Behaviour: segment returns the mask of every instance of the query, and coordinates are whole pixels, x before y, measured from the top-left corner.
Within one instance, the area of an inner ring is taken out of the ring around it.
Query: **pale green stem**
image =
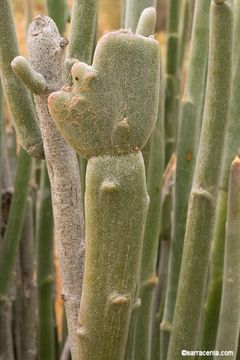
[[[13,18],[11,0],[0,0],[0,9],[1,7],[0,16],[0,74],[5,95],[14,120],[14,125],[20,142],[29,154],[35,157],[44,158],[44,153],[40,130],[38,124],[37,118],[32,99],[30,93],[16,76],[12,70],[11,65],[12,60],[17,56],[19,52]]]
[[[233,351],[233,355],[225,356],[227,360],[235,360],[238,346],[238,341],[240,325],[240,280],[239,276],[240,270],[240,264],[239,260],[240,256],[240,159],[236,157],[232,164],[229,183],[228,204],[226,234],[224,268],[223,283],[221,307],[219,321],[216,344],[215,349],[219,351],[219,352],[229,350]],[[214,356],[214,360],[220,359],[220,356]]]
[[[229,105],[232,63],[231,59],[232,53],[232,29],[233,25],[232,6],[228,1],[218,4],[212,0],[210,16],[210,50],[206,99],[202,131],[192,190],[190,197],[182,263],[174,318],[173,329],[168,352],[168,360],[175,360],[182,359],[181,350],[186,349],[196,350],[202,310],[210,256],[210,247],[213,231],[217,192],[223,154],[223,145],[227,121],[227,114]]]
[[[16,175],[14,193],[11,204],[10,211],[8,219],[7,227],[4,236],[4,243],[2,252],[0,260],[0,306],[2,306],[5,302],[11,281],[12,273],[19,243],[23,226],[24,220],[28,189],[28,185],[30,177],[31,171],[31,159],[27,153],[21,148],[18,160],[17,171]]]

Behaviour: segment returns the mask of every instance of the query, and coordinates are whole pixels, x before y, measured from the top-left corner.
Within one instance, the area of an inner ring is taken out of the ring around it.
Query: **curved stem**
[[[11,67],[11,62],[19,53],[18,47],[13,19],[11,0],[0,0],[0,5],[1,9],[0,16],[0,74],[7,102],[13,117],[14,124],[20,143],[31,156],[43,158],[44,154],[42,140],[37,118],[32,99],[30,93],[16,76]]]

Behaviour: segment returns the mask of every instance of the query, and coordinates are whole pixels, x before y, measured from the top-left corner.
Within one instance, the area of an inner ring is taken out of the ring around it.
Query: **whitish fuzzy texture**
[[[75,64],[72,69],[73,86],[52,94],[49,98],[49,107],[55,122],[65,138],[80,154],[89,159],[87,168],[85,204],[86,208],[86,231],[87,241],[83,293],[81,302],[78,331],[80,345],[79,359],[84,360],[123,360],[131,315],[135,301],[136,289],[140,267],[141,253],[145,221],[148,204],[144,165],[140,149],[147,141],[154,127],[158,110],[160,57],[158,43],[152,38],[147,38],[122,30],[105,35],[97,45],[92,67],[80,62]]]
[[[47,99],[51,91],[59,89],[63,84],[64,49],[67,44],[66,40],[60,37],[58,30],[55,24],[49,17],[43,16],[37,16],[29,28],[27,36],[27,44],[29,55],[29,60],[33,70],[39,73],[45,78],[47,86],[47,90],[41,95],[35,97],[45,151],[48,170],[51,186],[54,218],[55,230],[55,238],[57,239],[62,279],[62,297],[65,302],[72,355],[73,359],[77,360],[77,320],[80,301],[83,272],[84,246],[84,225],[83,212],[81,208],[82,202],[80,188],[80,178],[77,158],[75,152],[67,145],[58,131],[49,113],[47,105]]]
[[[75,64],[72,69],[73,86],[52,94],[49,98],[49,108],[58,128],[66,139],[78,153],[87,158],[102,155],[119,155],[131,152],[137,152],[147,141],[153,129],[156,120],[158,107],[159,75],[159,50],[158,43],[152,38],[147,38],[121,30],[107,34],[99,41],[95,53],[92,67],[80,62]]]

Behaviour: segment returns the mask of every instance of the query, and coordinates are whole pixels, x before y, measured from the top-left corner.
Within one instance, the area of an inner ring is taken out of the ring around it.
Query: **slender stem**
[[[147,37],[154,34],[154,32],[156,21],[156,11],[154,7],[150,7],[143,10],[143,12],[142,12],[137,26],[136,33]]]
[[[220,352],[228,349],[232,351],[236,354],[238,346],[238,341],[240,325],[240,314],[239,310],[240,298],[240,281],[239,277],[240,269],[240,264],[239,260],[240,254],[240,160],[237,156],[232,163],[229,185],[228,206],[227,216],[226,235],[224,269],[223,283],[221,307],[220,313],[218,330],[216,344],[215,348]],[[235,358],[235,356],[230,356],[226,358],[230,360]],[[219,359],[219,356],[215,356],[214,360]]]
[[[37,271],[38,293],[38,345],[39,359],[53,360],[55,359],[54,336],[53,302],[54,280],[53,255],[53,220],[51,196],[50,187],[46,164],[43,164],[41,173],[40,192],[40,201],[37,216]]]
[[[223,166],[220,181],[220,187],[217,206],[217,211],[214,236],[213,239],[210,270],[210,279],[207,298],[205,306],[205,313],[202,346],[203,349],[210,350],[215,346],[221,301],[224,255],[225,232],[226,224],[229,175],[231,163],[235,155],[240,153],[239,139],[240,133],[240,124],[238,120],[240,115],[240,106],[239,102],[240,90],[240,49],[238,45],[239,39],[240,19],[239,15],[240,7],[240,1],[236,0],[234,4],[234,47],[232,83],[232,89],[229,114],[229,121],[226,134],[224,149]]]
[[[189,28],[190,16],[190,0],[182,0],[181,14],[180,18],[179,29],[179,36],[178,57],[178,76],[180,77],[181,75],[184,58],[188,37]],[[180,84],[180,80],[179,78],[179,82]]]
[[[36,318],[35,314],[36,310],[36,291],[35,270],[34,253],[35,255],[34,244],[34,235],[33,212],[33,206],[32,199],[29,197],[27,201],[27,205],[25,214],[25,218],[20,245],[20,260],[21,264],[22,286],[22,307],[21,338],[21,358],[25,360],[35,360],[37,351],[36,346]]]
[[[0,257],[3,249],[3,237],[6,227],[7,220],[9,212],[9,207],[11,202],[12,194],[11,188],[12,188],[9,166],[8,165],[8,158],[6,158],[7,153],[5,144],[5,130],[4,126],[2,126],[2,130],[4,130],[1,134],[2,135],[1,152],[1,156],[3,164],[3,172],[1,172],[1,177],[0,181],[1,189],[1,208],[2,212],[1,223],[0,246]],[[6,300],[3,305],[0,309],[0,322],[1,326],[0,337],[0,358],[4,360],[14,360],[14,348],[13,344],[12,323],[12,298],[9,290],[8,292]]]
[[[125,24],[125,28],[129,29],[129,28],[134,32],[136,31],[140,16],[141,16],[142,11],[146,8],[151,7],[155,7],[156,9],[156,0],[126,0],[126,7]]]
[[[205,96],[205,90],[207,67],[208,57],[210,0],[199,0],[195,8],[190,57],[189,68],[185,89],[185,95],[181,103],[180,122],[179,136],[177,148],[177,156],[176,177],[174,193],[173,228],[168,279],[166,296],[166,300],[164,308],[163,322],[161,332],[161,346],[167,354],[169,335],[164,334],[171,331],[176,299],[183,247],[187,216],[188,202],[191,189],[197,154],[202,118]]]
[[[15,261],[15,259],[20,239],[24,221],[26,203],[27,199],[28,187],[31,171],[31,160],[27,153],[21,148],[18,161],[14,192],[11,205],[7,226],[4,236],[4,243],[0,261],[0,306],[3,305],[7,295],[11,281],[11,277]]]
[[[48,15],[53,19],[57,26],[60,33],[61,34],[63,34],[64,33],[66,28],[67,14],[67,4],[66,0],[47,0],[47,5]]]
[[[4,107],[3,98],[3,91],[1,83],[1,79],[0,81],[0,174],[4,174],[3,173],[3,160],[4,162],[3,155],[3,138],[5,130],[4,112],[3,105]],[[3,183],[2,179],[2,175],[0,177],[0,230],[1,230],[2,226],[2,187]],[[1,231],[0,232],[0,242],[2,236]]]
[[[168,164],[172,154],[175,150],[176,134],[176,121],[175,117],[176,111],[177,83],[178,55],[179,39],[178,35],[179,27],[179,17],[180,1],[173,0],[169,0],[168,6],[167,45],[166,73],[166,81],[165,104],[165,164]]]
[[[168,360],[182,359],[181,353],[182,349],[196,349],[202,309],[210,255],[210,246],[213,233],[213,228],[218,184],[223,154],[223,145],[227,119],[227,113],[229,105],[231,77],[232,35],[232,6],[228,1],[218,5],[212,0],[210,16],[210,49],[207,90],[203,124],[192,190],[190,197],[182,263],[174,319],[173,330],[169,347]]]
[[[160,244],[160,254],[158,275],[159,281],[157,289],[155,309],[153,314],[154,318],[154,329],[153,340],[152,359],[160,359],[160,353],[163,349],[160,343],[160,323],[162,319],[163,311],[163,307],[166,290],[166,284],[168,267],[170,244],[171,239],[172,223],[172,218],[173,192],[173,186],[175,174],[176,166],[176,160],[174,156],[170,162],[165,172],[164,177],[163,194],[161,216]],[[161,358],[166,358],[166,355]]]
[[[164,167],[164,89],[164,84],[162,62],[161,67],[159,100],[158,117],[153,133],[151,137],[149,162],[147,170],[147,189],[150,200],[145,227],[143,244],[140,281],[139,296],[141,300],[141,306],[138,312],[136,334],[135,355],[135,359],[144,359],[146,360],[151,358],[152,328],[152,320],[153,322],[152,311],[155,291],[158,280],[156,272],[159,244],[159,239],[161,215],[160,216],[161,208],[162,186]]]
[[[14,125],[21,145],[33,156],[43,158],[44,156],[43,147],[40,130],[39,128],[36,114],[31,96],[29,92],[15,75],[11,68],[11,62],[19,53],[15,29],[13,19],[11,0],[0,0],[0,6],[1,10],[0,15],[0,74],[6,98],[13,117]]]
[[[79,59],[79,60],[88,64],[91,64],[93,52],[93,48],[95,37],[95,32],[97,21],[98,4],[98,0],[74,0],[73,3],[71,20],[70,37],[69,46],[69,50],[68,57],[73,58]]]

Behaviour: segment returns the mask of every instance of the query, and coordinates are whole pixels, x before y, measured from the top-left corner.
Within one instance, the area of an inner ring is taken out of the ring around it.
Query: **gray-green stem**
[[[223,154],[223,145],[227,121],[227,114],[229,105],[232,64],[231,58],[232,54],[232,6],[228,1],[219,5],[212,0],[210,18],[210,50],[206,99],[201,137],[192,190],[190,196],[183,254],[172,334],[169,347],[168,360],[177,360],[182,358],[181,349],[196,349],[199,332],[200,320],[201,316],[210,255],[210,248],[213,231],[217,192]]]

